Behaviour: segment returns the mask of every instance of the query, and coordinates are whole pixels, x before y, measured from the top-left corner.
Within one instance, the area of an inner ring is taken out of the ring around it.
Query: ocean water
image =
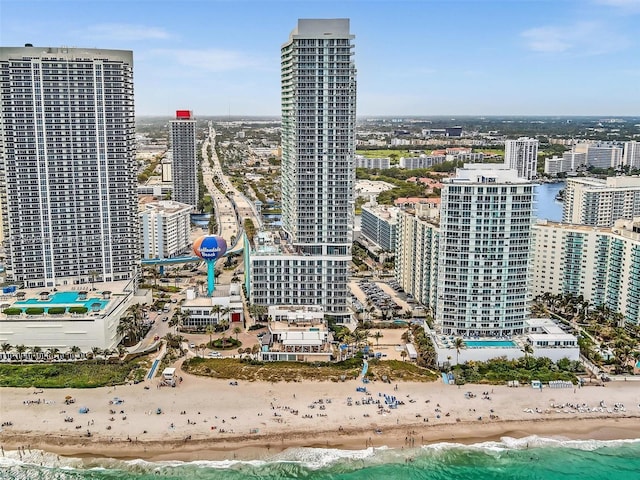
[[[256,479],[357,480],[382,479],[469,480],[500,479],[529,480],[589,479],[634,480],[640,479],[640,440],[598,441],[563,441],[532,436],[521,439],[504,438],[500,441],[469,445],[443,443],[411,449],[393,449],[381,448],[353,451],[326,449],[291,449],[276,455],[265,461],[241,461],[149,462],[141,460],[125,461],[120,460],[65,458],[39,451],[25,454],[21,461],[17,452],[7,452],[0,460],[0,479],[108,480],[165,478],[170,479],[201,480]]]

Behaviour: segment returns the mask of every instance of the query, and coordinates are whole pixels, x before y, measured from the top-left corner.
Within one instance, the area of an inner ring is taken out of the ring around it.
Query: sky
[[[44,47],[60,46],[133,50],[136,115],[172,115],[176,109],[191,109],[195,115],[280,115],[280,46],[285,43],[298,18],[349,18],[355,43],[358,90],[357,112],[360,117],[424,115],[583,115],[634,116],[640,113],[640,0],[344,0],[340,1],[296,0],[0,0],[0,46],[20,46],[26,43]]]

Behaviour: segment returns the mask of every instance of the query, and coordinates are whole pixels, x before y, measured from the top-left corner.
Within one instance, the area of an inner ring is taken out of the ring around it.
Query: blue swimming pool
[[[97,304],[96,309],[103,310],[110,301],[99,298],[92,298],[90,297],[83,300],[78,300],[79,292],[67,291],[65,292],[56,292],[51,295],[48,300],[44,300],[33,298],[18,302],[14,304],[17,307],[44,307],[45,309],[48,307],[62,307],[83,306],[90,310],[94,309],[94,304]]]
[[[508,340],[465,340],[464,343],[469,348],[513,348],[517,346],[515,342]]]

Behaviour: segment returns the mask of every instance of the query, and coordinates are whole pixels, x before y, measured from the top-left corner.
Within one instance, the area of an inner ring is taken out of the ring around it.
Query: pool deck
[[[112,309],[114,305],[119,303],[124,289],[130,282],[125,281],[103,283],[95,283],[93,292],[90,285],[71,285],[57,288],[42,288],[21,289],[11,295],[0,295],[0,304],[3,310],[7,308],[20,308],[24,310],[21,315],[6,315],[0,311],[0,320],[12,320],[17,321],[29,319],[75,318],[80,314],[66,313],[51,315],[46,314],[36,315],[28,315],[24,312],[25,308],[49,308],[64,307],[68,308],[81,306],[87,308],[89,312],[81,315],[93,317],[105,315]],[[52,301],[56,294],[63,298],[71,293],[77,294],[81,292],[86,292],[87,296],[86,300],[66,301]],[[49,292],[51,300],[42,301],[42,292]],[[92,303],[101,303],[101,308],[97,312],[92,309]],[[108,298],[104,298],[102,292],[111,292]]]
[[[440,348],[455,350],[455,342],[456,338],[461,338],[464,343],[464,348],[475,349],[490,348],[503,349],[507,348],[520,349],[522,343],[527,336],[523,336],[522,339],[513,337],[505,339],[493,337],[481,338],[472,337],[474,338],[457,337],[452,335],[435,335],[431,338],[434,338],[437,346]],[[473,344],[473,342],[480,342],[487,343],[482,345],[478,344]]]

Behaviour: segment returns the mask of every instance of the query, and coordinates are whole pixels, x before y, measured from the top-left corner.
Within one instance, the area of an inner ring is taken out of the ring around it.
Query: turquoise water
[[[110,480],[149,480],[161,477],[169,479],[222,480],[257,479],[272,480],[298,479],[317,480],[387,480],[404,479],[427,480],[485,480],[502,479],[525,480],[607,479],[616,480],[638,480],[640,470],[640,441],[560,441],[535,437],[520,439],[503,438],[501,442],[489,442],[467,446],[455,444],[438,444],[420,448],[399,450],[381,448],[356,451],[324,449],[291,449],[267,460],[241,461],[146,462],[141,460],[125,461],[106,459],[61,458],[44,452],[26,452],[21,461],[16,452],[7,452],[0,460],[0,479]]]
[[[104,309],[109,302],[110,301],[97,298],[88,298],[85,300],[78,300],[79,293],[77,292],[67,291],[69,292],[56,292],[51,295],[49,300],[44,301],[39,299],[33,298],[18,302],[13,305],[18,306],[52,307],[67,307],[80,305],[84,306],[90,310],[92,310],[92,305],[97,303],[100,304],[100,310]]]
[[[512,341],[504,340],[465,340],[464,343],[469,348],[493,347],[502,348],[511,348],[516,347],[516,343]]]

